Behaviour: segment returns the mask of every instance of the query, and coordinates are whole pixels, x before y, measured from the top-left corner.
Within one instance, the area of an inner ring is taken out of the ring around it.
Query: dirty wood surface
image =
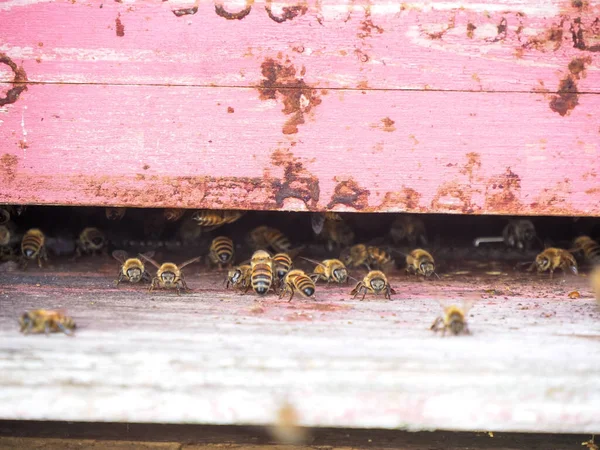
[[[142,287],[113,288],[114,264],[107,262],[91,270],[84,262],[76,268],[3,274],[0,290],[0,419],[266,425],[276,422],[278,409],[286,402],[297,410],[300,424],[313,427],[391,428],[413,430],[456,430],[599,433],[600,371],[600,313],[583,276],[550,282],[544,277],[508,274],[450,275],[430,284],[395,274],[390,281],[398,293],[391,301],[367,297],[366,301],[350,300],[348,287],[320,288],[317,301],[296,299],[289,303],[272,296],[262,299],[219,290],[220,274],[191,271],[186,275],[193,293],[179,297],[171,292],[146,293]],[[25,336],[18,333],[17,318],[25,309],[64,308],[78,323],[77,335]],[[473,335],[441,338],[427,328],[440,311],[439,300],[446,302],[478,299],[468,318]],[[568,294],[576,290],[581,297],[571,299]]]
[[[262,2],[173,2],[3,2],[0,7],[3,35],[0,54],[0,135],[5,143],[0,158],[0,202],[18,203],[247,208],[263,209],[388,211],[599,215],[599,131],[595,113],[599,108],[600,74],[595,58],[600,49],[600,4],[574,0],[537,3],[502,0],[413,3],[348,2],[325,0],[298,3]]]

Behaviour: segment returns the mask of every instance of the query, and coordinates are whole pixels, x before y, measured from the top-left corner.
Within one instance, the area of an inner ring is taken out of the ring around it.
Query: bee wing
[[[182,269],[188,265],[200,261],[202,257],[200,256],[191,259],[184,262],[180,265],[178,266],[180,270],[181,269]]]
[[[112,257],[121,263],[124,263],[128,257],[128,255],[126,251],[122,250],[114,250],[112,253]]]
[[[153,250],[148,251],[144,252],[144,255],[149,258],[153,258],[156,252]]]
[[[150,263],[158,269],[160,268],[160,264],[157,263],[152,257],[148,256],[145,254],[138,254],[139,257],[144,260]]]
[[[313,213],[311,216],[311,224],[313,232],[317,235],[318,235],[322,232],[325,222],[326,218],[324,214],[320,213]]]

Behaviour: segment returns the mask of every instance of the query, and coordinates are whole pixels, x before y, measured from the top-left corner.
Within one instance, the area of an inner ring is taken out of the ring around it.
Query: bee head
[[[463,320],[458,318],[453,318],[449,323],[449,328],[452,333],[456,335],[457,335],[463,332],[465,325]]]
[[[164,271],[166,272],[162,272],[161,277],[162,282],[166,285],[170,285],[174,284],[175,279],[175,275],[174,273],[169,271]]]
[[[537,263],[538,270],[543,271],[547,270],[550,266],[550,262],[549,258],[545,257],[538,257],[536,260],[536,265]]]
[[[21,316],[19,320],[20,328],[21,331],[25,330],[31,323],[32,319],[28,312],[24,312]]]
[[[430,261],[424,261],[420,263],[419,268],[422,273],[427,277],[431,276],[434,272],[435,268],[434,264]]]
[[[380,292],[381,291],[385,288],[386,284],[385,280],[381,278],[375,278],[371,279],[370,284],[371,288],[376,292]]]
[[[142,271],[140,268],[136,267],[132,267],[127,270],[127,275],[129,279],[129,281],[133,283],[138,282],[139,282],[142,277]]]
[[[339,282],[341,283],[346,281],[348,276],[347,270],[344,268],[338,268],[332,271],[335,279]]]

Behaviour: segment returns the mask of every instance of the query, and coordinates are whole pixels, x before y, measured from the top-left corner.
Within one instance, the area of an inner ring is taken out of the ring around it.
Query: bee
[[[72,336],[76,326],[75,322],[72,318],[67,316],[60,311],[46,310],[41,309],[26,312],[22,314],[19,320],[20,328],[20,332],[25,334],[34,333],[40,333],[61,332],[61,331],[67,335]]]
[[[550,277],[552,280],[554,270],[560,268],[565,273],[569,271],[576,275],[578,274],[577,264],[573,255],[566,250],[557,248],[548,248],[537,255],[535,260],[527,270],[530,271],[537,267],[537,272],[541,273],[546,271],[550,271]]]
[[[270,248],[279,253],[289,252],[292,246],[289,240],[280,230],[266,226],[259,226],[251,231],[249,236],[251,244],[256,248]]]
[[[284,279],[284,288],[280,291],[279,299],[288,293],[292,294],[291,295],[288,301],[292,301],[295,292],[297,292],[304,297],[312,297],[315,293],[316,289],[315,284],[311,278],[306,275],[304,271],[297,269],[289,270]]]
[[[520,250],[529,250],[534,242],[537,238],[535,227],[531,221],[526,219],[520,219],[516,220],[510,220],[503,230],[503,238],[505,245],[512,248],[516,248]]]
[[[292,269],[293,263],[292,258],[286,253],[277,253],[272,257],[274,272],[274,277],[278,285],[283,283],[284,278],[288,272]]]
[[[272,285],[273,279],[273,263],[269,253],[263,250],[256,250],[252,256],[250,264],[251,266],[251,284],[253,289],[257,294],[262,296],[267,294]]]
[[[24,213],[28,206],[24,205],[5,205],[1,208],[5,210],[12,216],[20,216]]]
[[[252,268],[250,264],[244,264],[233,268],[229,270],[226,280],[226,287],[229,288],[230,283],[234,289],[238,289],[246,292],[250,289],[251,285],[251,280]]]
[[[310,442],[311,438],[310,434],[307,429],[299,425],[299,414],[292,404],[284,402],[277,411],[277,416],[273,425],[269,427],[269,431],[272,437],[277,443],[285,445],[296,445],[294,446],[306,445]]]
[[[10,221],[11,216],[9,211],[8,210],[4,208],[0,208],[0,225],[2,225]]]
[[[76,255],[80,256],[83,254],[93,254],[99,251],[103,250],[106,244],[106,239],[103,233],[99,229],[91,227],[87,227],[82,230],[79,236],[78,240],[76,244]]]
[[[8,246],[11,240],[11,233],[8,227],[4,225],[0,225],[0,247]]]
[[[185,214],[186,210],[181,208],[168,208],[163,210],[163,214],[165,219],[169,222],[175,222],[179,220]]]
[[[231,210],[199,210],[192,213],[192,218],[198,225],[207,229],[207,231],[213,230],[223,225],[232,223],[236,221],[245,214],[245,211]]]
[[[592,288],[596,296],[596,300],[600,305],[600,266],[596,266],[594,270],[591,272],[590,277]]]
[[[364,244],[356,244],[343,252],[340,256],[340,260],[342,260],[346,266],[355,268],[364,265],[368,265],[368,259],[367,246]]]
[[[138,283],[143,279],[149,281],[149,276],[141,259],[137,258],[128,258],[128,254],[122,250],[116,250],[112,252],[113,259],[114,258],[122,264],[119,270],[118,279],[114,282],[117,287],[121,281],[127,280],[132,283]],[[149,257],[153,256],[154,252],[148,252],[144,254]]]
[[[311,214],[311,226],[314,233],[318,235],[322,232],[324,226],[327,221],[343,221],[342,217],[337,213],[333,212],[325,212],[323,213],[315,213]]]
[[[368,263],[369,267],[384,268],[390,266],[394,262],[390,254],[384,250],[378,247],[372,246],[367,246]]]
[[[155,277],[153,277],[149,290],[150,291],[154,290],[157,286],[167,289],[177,289],[177,295],[180,295],[180,290],[189,291],[189,289],[184,279],[182,269],[188,265],[196,262],[200,260],[200,256],[186,261],[179,266],[170,262],[159,264],[149,256],[142,254],[137,255],[157,268],[157,272]]]
[[[425,226],[423,220],[413,215],[402,215],[397,217],[392,224],[389,232],[393,242],[397,245],[405,241],[412,247],[416,246],[418,241],[422,245],[427,245]]]
[[[407,263],[406,271],[409,273],[413,273],[416,275],[423,275],[424,277],[428,277],[435,273],[435,264],[434,259],[430,253],[422,249],[415,249],[409,253],[406,257],[406,265]]]
[[[391,299],[391,294],[396,294],[395,290],[392,289],[384,273],[378,270],[370,270],[363,280],[358,282],[350,294],[356,298],[362,291],[363,295],[361,299],[363,301],[368,291],[378,296],[383,292],[386,299]]]
[[[302,258],[308,261],[316,264],[312,274],[309,276],[316,282],[320,280],[326,281],[328,284],[332,282],[339,283],[349,282],[348,271],[343,262],[338,259],[327,259],[320,262],[313,261],[307,258]]]
[[[586,260],[592,263],[600,263],[600,244],[594,240],[587,236],[580,236],[573,241],[574,248],[569,251],[574,252],[582,251]]]
[[[105,209],[105,213],[106,217],[108,220],[117,221],[121,220],[125,215],[127,210],[127,208],[121,207],[108,207],[106,208]]]
[[[445,335],[446,331],[450,331],[453,335],[470,334],[466,320],[466,316],[472,305],[472,303],[468,303],[462,306],[454,305],[444,306],[443,315],[436,318],[429,329],[435,332],[442,331],[442,335]]]
[[[214,238],[211,243],[207,257],[209,262],[222,268],[223,266],[231,263],[233,259],[234,255],[234,246],[233,241],[229,238],[224,236],[220,236]]]
[[[355,235],[352,229],[345,221],[327,220],[324,225],[323,237],[328,240],[326,246],[328,251],[332,251],[336,248],[344,247],[350,245],[354,242]]]
[[[33,228],[27,231],[24,235],[21,242],[21,252],[25,260],[37,259],[38,266],[41,268],[42,264],[41,260],[47,260],[47,254],[45,244],[46,237],[41,230]]]

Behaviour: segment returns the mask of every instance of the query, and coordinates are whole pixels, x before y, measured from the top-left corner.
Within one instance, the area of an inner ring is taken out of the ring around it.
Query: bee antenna
[[[433,272],[435,276],[439,279],[441,279],[439,275],[435,272]]]
[[[404,257],[408,256],[408,255],[400,251],[393,248],[390,248],[390,251]]]
[[[314,264],[316,264],[325,267],[322,263],[311,259],[306,257],[300,256],[299,258],[303,259]]]
[[[352,279],[352,280],[357,282],[361,281],[348,274],[348,278]]]

